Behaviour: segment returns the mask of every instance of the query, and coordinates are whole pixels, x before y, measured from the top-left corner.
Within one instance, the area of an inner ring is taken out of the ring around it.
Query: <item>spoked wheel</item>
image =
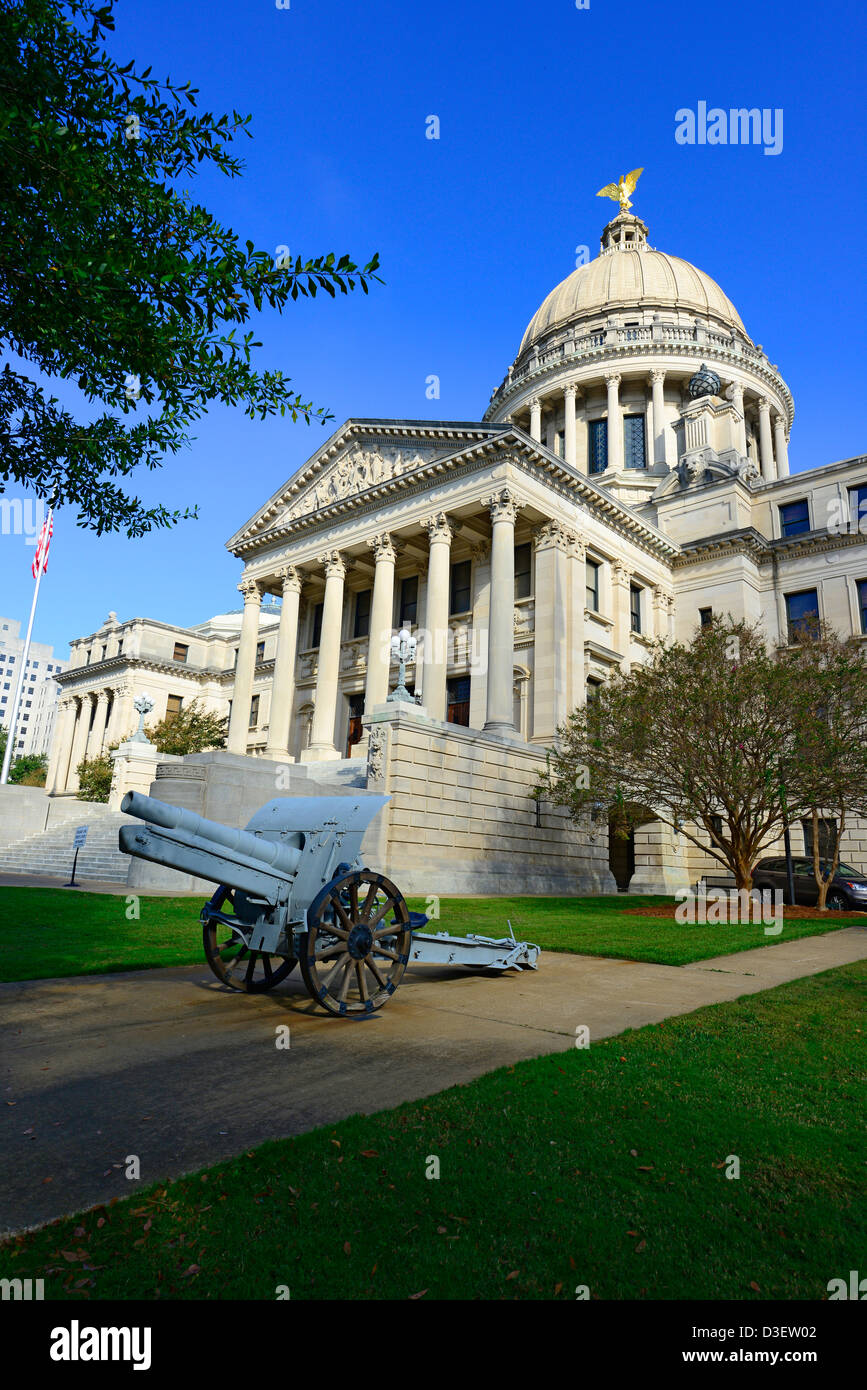
[[[203,923],[203,942],[206,959],[215,976],[230,989],[252,993],[266,992],[288,977],[297,962],[293,959],[250,950],[241,938],[222,922],[213,919]],[[224,909],[224,904],[231,904],[235,910],[235,893],[222,885],[209,902],[209,906],[219,911]]]
[[[368,870],[359,870],[336,879],[323,890],[307,910],[308,929],[301,955],[301,972],[310,996],[335,1015],[368,1014],[382,1007],[398,987],[408,961],[412,935],[409,912],[401,894],[389,880]]]

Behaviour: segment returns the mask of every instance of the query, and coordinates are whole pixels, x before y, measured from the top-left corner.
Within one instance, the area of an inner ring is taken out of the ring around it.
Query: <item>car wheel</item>
[[[836,911],[846,911],[849,907],[849,901],[845,894],[836,889],[832,889],[827,895],[826,904],[829,910]]]

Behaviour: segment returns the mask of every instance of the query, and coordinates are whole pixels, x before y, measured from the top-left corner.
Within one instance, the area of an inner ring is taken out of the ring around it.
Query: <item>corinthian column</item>
[[[570,550],[577,542],[577,538],[556,520],[548,520],[535,533],[535,630],[533,719],[532,741],[550,744],[567,715],[569,690]]]
[[[79,787],[78,766],[85,756],[85,750],[88,737],[92,707],[92,700],[88,694],[81,697],[73,734],[69,772],[67,780],[67,789],[77,791]]]
[[[513,734],[514,626],[515,583],[514,574],[514,530],[518,504],[508,488],[504,488],[500,493],[489,499],[492,527],[490,605],[488,654],[486,731]]]
[[[786,436],[786,422],[783,416],[776,414],[774,420],[774,436],[777,478],[783,478],[789,476],[789,466]]]
[[[364,715],[369,715],[375,706],[386,701],[388,694],[391,657],[390,643],[393,628],[394,584],[397,549],[390,535],[385,534],[372,539],[367,543],[375,556],[375,568],[370,620],[364,707]]]
[[[319,651],[318,667],[310,745],[302,754],[302,762],[335,759],[341,757],[334,745],[343,610],[344,584],[347,568],[345,561],[337,550],[327,556],[324,562],[326,581]]]
[[[450,549],[453,533],[445,513],[440,513],[425,524],[429,540],[429,555],[424,646],[423,651],[423,703],[431,719],[446,720],[446,682],[448,654],[450,581]]]
[[[257,581],[248,579],[242,582],[238,587],[244,598],[244,605],[227,743],[228,751],[239,754],[246,754],[249,727],[259,626],[261,591]]]
[[[607,463],[608,469],[619,471],[623,466],[623,429],[619,394],[620,374],[608,374],[605,379],[608,393],[607,408],[607,440],[608,454]]]
[[[532,438],[541,443],[541,401],[537,398],[533,398],[530,403],[530,433]]]
[[[732,383],[727,394],[731,400],[739,419],[736,422],[736,444],[739,455],[747,456],[746,425],[744,410],[744,389],[739,383]]]
[[[661,369],[654,369],[651,373],[652,399],[652,429],[653,437],[652,458],[653,464],[666,463],[666,445],[667,441],[664,418],[664,383],[666,372]]]
[[[282,605],[279,624],[271,698],[268,742],[264,756],[285,761],[289,759],[289,744],[292,710],[294,701],[299,611],[302,582],[301,572],[292,564],[278,570],[277,575],[282,581]]]
[[[98,757],[102,750],[105,737],[106,723],[108,711],[109,695],[107,690],[100,690],[96,697],[96,710],[93,725],[88,739],[86,756],[88,759]]]
[[[576,418],[576,385],[567,385],[564,390],[565,414],[565,441],[564,450],[566,463],[574,467],[577,465]]]
[[[774,461],[770,420],[770,404],[766,397],[761,397],[758,402],[760,451],[761,471],[763,480],[769,482],[774,480],[776,476],[776,470]]]
[[[73,699],[66,698],[59,701],[53,736],[49,765],[46,777],[46,792],[50,794],[64,791],[66,787],[66,780],[70,754],[70,749],[75,719],[75,703]]]

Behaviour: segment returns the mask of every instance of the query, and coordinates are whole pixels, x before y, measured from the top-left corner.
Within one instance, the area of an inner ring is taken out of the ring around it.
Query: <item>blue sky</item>
[[[359,262],[378,250],[386,285],[333,301],[324,296],[254,319],[261,366],[282,367],[302,394],[334,412],[329,426],[249,421],[241,411],[214,409],[197,427],[192,449],[136,484],[139,495],[175,506],[198,502],[201,520],[136,541],[77,530],[73,512],[59,512],[34,635],[65,656],[69,639],[96,629],[110,610],[186,624],[239,604],[240,565],[224,548],[228,538],[348,415],[480,419],[540,301],[574,266],[577,245],[597,253],[599,234],[615,207],[593,196],[599,187],[637,165],[645,168],[634,201],[655,246],[694,262],[719,282],[793,390],[797,410],[789,456],[794,471],[855,455],[867,448],[863,418],[865,343],[863,13],[851,3],[730,3],[713,7],[660,1],[631,7],[600,0],[579,11],[572,0],[442,0],[432,5],[403,0],[294,0],[283,10],[271,0],[219,0],[188,6],[169,0],[118,0],[112,53],[199,87],[201,108],[252,113],[253,139],[237,143],[247,171],[234,182],[208,172],[195,191],[222,221],[269,252],[288,244],[293,255],[350,251]],[[675,143],[675,111],[707,106],[783,108],[783,149],[775,157],[754,146],[685,146]],[[30,603],[32,546],[0,536],[0,613],[25,619]],[[433,373],[442,381],[439,401],[425,399],[425,381]],[[425,139],[426,117],[440,119],[440,140]]]

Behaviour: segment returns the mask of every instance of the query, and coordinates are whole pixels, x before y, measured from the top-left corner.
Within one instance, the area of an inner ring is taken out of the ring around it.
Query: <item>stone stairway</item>
[[[118,829],[134,819],[96,803],[79,803],[77,809],[42,832],[9,842],[0,847],[0,874],[28,875],[68,879],[72,866],[74,851],[72,846],[74,831],[78,825],[88,825],[87,843],[79,852],[75,879],[121,883],[126,883],[130,859],[118,849]]]

